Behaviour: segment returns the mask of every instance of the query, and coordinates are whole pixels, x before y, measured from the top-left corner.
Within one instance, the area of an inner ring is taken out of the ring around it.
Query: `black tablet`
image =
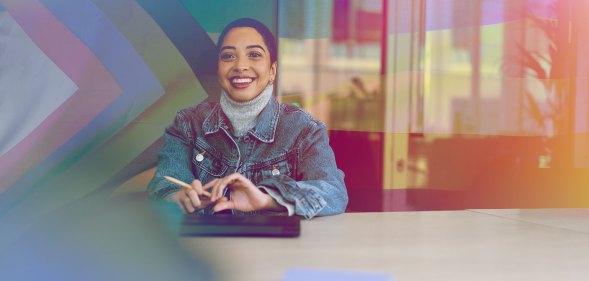
[[[184,220],[181,229],[181,235],[186,236],[235,236],[258,237],[298,237],[300,234],[300,216],[278,216],[256,215],[246,216],[248,215],[236,215],[224,214],[210,215],[188,214]]]

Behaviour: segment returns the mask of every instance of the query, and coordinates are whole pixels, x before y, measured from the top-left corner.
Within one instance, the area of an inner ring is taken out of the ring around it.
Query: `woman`
[[[272,94],[277,70],[277,53],[275,39],[268,28],[256,20],[245,18],[233,21],[225,27],[218,40],[218,79],[222,89],[220,102],[205,102],[178,112],[173,124],[166,129],[157,171],[148,188],[150,198],[167,199],[177,202],[185,212],[200,212],[209,214],[229,209],[233,213],[279,212],[301,215],[308,219],[318,215],[330,215],[344,212],[348,199],[343,179],[344,173],[336,167],[333,151],[329,145],[325,126],[297,107],[278,103]],[[163,176],[170,176],[191,184],[192,188],[184,189],[165,180]],[[202,197],[204,191],[210,191],[211,197]]]

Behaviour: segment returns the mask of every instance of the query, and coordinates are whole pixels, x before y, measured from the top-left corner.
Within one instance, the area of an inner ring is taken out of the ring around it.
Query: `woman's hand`
[[[213,210],[218,213],[223,210],[230,209],[246,212],[258,210],[281,210],[283,207],[278,204],[271,196],[263,192],[248,179],[239,173],[235,173],[223,178],[219,178],[212,181],[203,186],[203,190],[211,189],[211,201],[216,203]],[[231,198],[230,200],[223,196],[223,192],[229,184],[231,187]]]
[[[191,213],[195,211],[203,208],[212,202],[210,198],[202,199],[206,197],[199,197],[199,195],[203,195],[204,188],[199,180],[195,180],[191,184],[192,188],[183,188],[179,191],[171,195],[169,199],[176,202],[182,209],[186,213]]]

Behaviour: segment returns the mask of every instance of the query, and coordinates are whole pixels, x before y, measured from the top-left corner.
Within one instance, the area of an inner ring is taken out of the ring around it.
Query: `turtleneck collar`
[[[228,94],[223,89],[221,93],[220,104],[223,111],[231,123],[233,130],[233,134],[238,137],[245,135],[250,130],[256,126],[256,118],[265,107],[272,96],[273,90],[273,85],[269,84],[257,97],[249,101],[243,102],[236,101],[230,98]]]

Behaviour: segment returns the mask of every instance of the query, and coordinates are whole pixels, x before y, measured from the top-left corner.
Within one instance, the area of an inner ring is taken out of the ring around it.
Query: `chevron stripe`
[[[30,134],[42,122],[64,102],[74,94],[78,89],[74,82],[53,63],[25,33],[7,11],[0,12],[0,73],[0,119],[3,123],[0,127],[0,157],[10,150]]]
[[[64,144],[80,130],[91,121],[112,101],[121,93],[121,88],[90,50],[41,4],[34,0],[3,0],[2,3],[27,34],[68,77],[77,84],[79,90],[48,117],[28,136],[11,150],[0,158],[0,192],[4,192],[13,183],[27,172],[49,156],[56,149]],[[92,73],[91,80],[86,74]]]
[[[87,153],[113,136],[160,97],[164,92],[159,82],[131,45],[126,39],[97,7],[89,1],[43,1],[50,10],[56,15],[92,50],[119,82],[123,89],[123,94],[112,103],[98,116],[64,145],[58,149],[45,161],[16,183],[13,188],[22,191],[26,190],[25,186],[47,186],[47,181],[54,177],[60,175],[72,165],[87,156]],[[78,13],[69,13],[73,10]]]
[[[80,198],[95,190],[100,189],[101,185],[111,176],[123,170],[125,165],[152,143],[151,139],[142,139],[138,142],[136,137],[140,138],[151,129],[138,121],[130,123],[116,135],[110,138],[107,145],[100,146],[93,150],[79,151],[84,155],[73,155],[71,161],[75,161],[75,166],[70,162],[65,165],[56,165],[52,170],[46,170],[45,174],[57,176],[61,179],[67,179],[72,184],[67,186],[59,185],[64,181],[28,181],[36,187],[36,192],[28,194],[25,200],[18,202],[18,208],[11,209],[5,216],[6,221],[29,221],[42,214]],[[199,86],[193,73],[194,68],[189,68],[185,60],[178,56],[179,52],[170,50],[177,58],[168,63],[182,62],[178,76],[162,83],[169,89],[174,89],[174,92],[183,94],[178,96],[165,96],[136,119],[139,120],[151,120],[160,114],[170,115],[166,123],[170,123],[176,110],[170,114],[170,109],[163,106],[173,104],[176,109],[197,103],[201,99],[205,97],[205,92]],[[212,45],[207,33],[203,32],[184,37],[187,39],[194,40],[193,45],[197,46],[201,43],[198,39],[206,36],[207,42]],[[159,137],[162,133],[165,124],[159,123],[150,130],[156,129],[149,134]],[[154,52],[151,61],[160,61],[154,68],[159,68],[162,59]],[[107,11],[108,2],[96,1],[97,5]],[[14,189],[22,189],[26,181],[22,180]],[[166,73],[161,73],[167,68],[161,68],[160,77],[171,77]],[[198,30],[199,25],[188,16],[184,19],[190,19]],[[169,44],[170,40],[162,34],[161,39]],[[175,81],[193,81],[187,84],[185,82],[176,84]],[[141,46],[139,42],[134,42],[136,46]],[[188,87],[179,87],[184,83]],[[124,18],[128,24],[129,18]],[[67,170],[63,167],[72,167]],[[200,69],[205,69],[201,64]],[[141,29],[147,30],[145,26]],[[197,39],[190,39],[195,36]],[[149,18],[145,15],[144,19]]]
[[[119,162],[130,164],[106,177],[111,178],[100,190],[111,188],[146,169],[154,166],[157,159],[156,152],[148,149],[161,137],[164,127],[172,121],[176,112],[182,108],[199,102],[208,97],[206,93],[199,83],[190,67],[170,40],[157,24],[135,0],[94,0],[93,2],[102,10],[127,38],[158,78],[165,90],[165,95],[121,131],[109,143],[109,147],[118,152],[116,157]],[[127,144],[132,142],[134,144],[131,149]],[[108,149],[104,149],[103,153],[110,153]]]
[[[218,96],[220,92],[220,87],[217,82],[216,71],[215,45],[210,38],[207,33],[194,19],[179,0],[158,0],[154,1],[148,0],[137,0],[137,3],[141,5],[158,24],[178,50],[182,55],[191,68],[205,90],[209,95]]]

